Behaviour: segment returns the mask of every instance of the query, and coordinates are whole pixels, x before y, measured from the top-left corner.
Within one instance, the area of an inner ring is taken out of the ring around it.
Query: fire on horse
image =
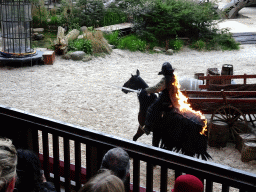
[[[175,109],[166,106],[161,119],[154,124],[153,129],[153,134],[152,145],[158,147],[161,140],[161,148],[172,150],[176,152],[180,152],[186,155],[200,157],[205,160],[211,158],[207,151],[207,136],[203,134],[199,134],[202,130],[203,125],[192,113],[186,112],[186,115],[183,114]],[[139,126],[136,134],[134,135],[133,140],[135,141],[144,134],[143,130],[140,128],[144,126],[147,111],[148,107],[152,104],[157,97],[157,94],[137,94],[140,106],[139,107],[139,112],[138,116]],[[136,90],[143,89],[147,88],[148,86],[144,80],[140,76],[139,70],[137,70],[136,75],[131,75],[131,78],[122,86],[124,87]],[[129,90],[121,89],[125,93],[129,93]]]

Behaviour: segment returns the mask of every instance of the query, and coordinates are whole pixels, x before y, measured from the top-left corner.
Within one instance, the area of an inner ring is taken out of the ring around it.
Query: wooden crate
[[[46,65],[53,65],[53,64],[55,61],[55,52],[53,51],[45,51],[43,54],[43,58],[45,66]]]

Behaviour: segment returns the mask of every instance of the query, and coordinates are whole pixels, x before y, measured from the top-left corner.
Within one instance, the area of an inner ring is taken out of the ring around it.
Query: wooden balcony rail
[[[36,152],[40,157],[43,163],[43,168],[45,173],[46,179],[51,180],[52,176],[57,192],[62,188],[61,182],[64,182],[65,191],[68,192],[73,189],[77,191],[85,181],[97,173],[103,156],[106,151],[114,147],[121,147],[128,152],[133,161],[133,165],[130,170],[133,174],[132,189],[135,192],[140,191],[140,177],[141,173],[140,168],[142,161],[146,162],[147,166],[146,171],[146,191],[149,192],[153,191],[153,165],[157,165],[161,166],[160,191],[167,192],[168,170],[175,170],[175,178],[184,173],[188,173],[196,176],[205,181],[205,192],[213,192],[213,182],[222,184],[222,192],[228,192],[231,186],[238,189],[241,192],[251,192],[256,191],[256,175],[226,166],[197,159],[165,150],[109,135],[100,133],[83,127],[77,126],[40,116],[32,114],[19,110],[0,105],[0,117],[2,125],[2,129],[1,133],[3,137],[7,137],[12,139],[14,144],[17,148],[21,148],[30,149]],[[71,146],[69,144],[74,141],[75,164],[71,164],[70,155]],[[39,131],[42,132],[42,148],[43,154],[39,154],[40,142],[38,135]],[[61,154],[60,147],[63,143],[64,151],[64,162],[60,158]],[[82,145],[86,146],[86,154],[83,158]],[[86,171],[80,164],[86,159]],[[50,157],[50,144],[52,145],[53,157]],[[52,135],[52,139],[49,139],[49,135]]]

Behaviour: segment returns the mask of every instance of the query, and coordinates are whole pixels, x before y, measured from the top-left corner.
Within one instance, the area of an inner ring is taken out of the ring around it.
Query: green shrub
[[[103,20],[100,23],[101,26],[105,26],[117,24],[126,22],[127,20],[127,15],[124,13],[120,11],[117,11],[113,9],[110,8],[106,10]]]
[[[216,35],[215,40],[216,41],[217,41],[220,46],[222,50],[239,50],[239,47],[240,43],[237,43],[234,39],[230,33],[224,33]]]
[[[99,22],[102,20],[105,13],[104,5],[102,0],[79,0],[73,10],[74,16],[75,17],[79,19],[79,25],[82,26],[92,26],[97,27],[99,26]]]
[[[68,46],[68,51],[83,51],[88,54],[91,54],[92,52],[92,46],[91,41],[88,40],[84,38],[80,39],[77,39],[73,41],[69,41]]]
[[[184,45],[184,42],[176,37],[177,38],[169,40],[169,47],[174,50],[178,51],[181,50]]]
[[[141,40],[140,38],[134,35],[129,35],[124,37],[119,40],[119,43],[117,47],[121,49],[127,49],[131,51],[145,51],[146,49],[146,41]]]
[[[202,40],[200,38],[200,40],[193,42],[190,46],[190,47],[198,50],[202,50],[205,49],[206,45],[206,43]]]
[[[138,19],[133,20],[136,34],[150,41],[155,38],[159,41],[164,41],[171,38],[175,38],[176,35],[182,36],[193,37],[199,37],[199,33],[201,36],[210,32],[214,25],[212,20],[217,19],[217,14],[212,8],[212,4],[208,3],[201,5],[197,4],[196,2],[183,0],[142,0],[142,3],[134,7],[131,7],[127,10]],[[149,36],[151,40],[147,38]]]
[[[51,19],[49,23],[47,24],[52,25],[58,25],[58,20],[59,22],[58,16],[54,15],[56,16],[51,16]]]
[[[120,38],[119,37],[119,31],[115,31],[115,32],[107,34],[104,35],[105,39],[107,39],[109,44],[117,46],[119,42]]]
[[[32,18],[33,22],[33,26],[34,28],[39,27],[40,27],[40,20],[39,16],[34,15]]]
[[[203,38],[199,40],[194,40],[190,46],[192,48],[200,50],[238,50],[240,49],[239,45],[241,44],[237,42],[236,42],[230,33],[226,30],[222,30],[221,33],[217,33],[212,35],[212,36],[207,38]]]
[[[33,23],[33,27],[39,27],[46,28],[48,23],[47,20],[49,17],[50,13],[45,6],[43,0],[33,0],[31,1],[32,5],[32,15]]]

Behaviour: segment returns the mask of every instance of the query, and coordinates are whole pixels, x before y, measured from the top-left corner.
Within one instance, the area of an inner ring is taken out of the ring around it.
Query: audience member
[[[108,169],[110,170],[125,183],[128,179],[130,175],[130,161],[128,153],[124,150],[122,148],[118,147],[119,148],[114,148],[110,150],[104,155],[101,165],[100,169]]]
[[[174,189],[172,189],[172,192],[203,192],[204,188],[203,184],[200,179],[192,175],[187,174],[185,175],[178,176],[176,180],[175,179]]]
[[[16,178],[16,174],[17,156],[17,152],[11,140],[7,139],[0,138],[0,192],[11,192],[14,190]]]
[[[112,173],[110,170],[102,170],[102,172],[98,174],[87,182],[79,191],[80,192],[125,192],[124,187],[124,185],[121,179],[114,175]]]
[[[41,169],[41,164],[39,159],[37,155],[33,152],[29,150],[27,150],[19,149],[18,151],[17,149],[18,155],[17,174],[18,178],[16,183],[16,187],[18,191],[25,192],[54,192],[56,191],[54,185],[49,182],[46,181],[43,173]]]

